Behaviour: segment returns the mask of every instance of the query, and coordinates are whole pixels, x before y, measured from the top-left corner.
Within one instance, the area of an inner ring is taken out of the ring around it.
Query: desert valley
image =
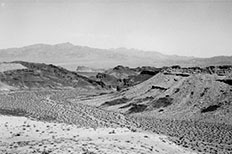
[[[232,154],[232,0],[0,0],[0,154]]]
[[[0,50],[1,59],[8,59],[8,62],[1,62],[0,68],[0,154],[24,154],[33,153],[38,154],[73,153],[88,154],[111,153],[137,153],[172,154],[219,153],[228,154],[232,153],[232,68],[231,61],[225,64],[225,59],[231,59],[231,57],[217,57],[205,59],[193,66],[189,66],[190,62],[184,61],[177,58],[172,61],[180,61],[175,65],[168,65],[170,56],[161,62],[168,64],[161,67],[155,67],[155,65],[149,65],[150,61],[146,64],[134,67],[117,60],[122,53],[113,53],[119,56],[102,56],[105,66],[112,58],[114,62],[110,66],[117,61],[118,65],[111,68],[102,67],[92,68],[88,60],[85,66],[82,65],[87,55],[91,60],[97,55],[94,51],[82,57],[78,66],[78,60],[70,66],[64,65],[64,60],[70,58],[63,58],[62,62],[57,61],[42,63],[25,61],[27,57],[17,55],[18,59],[9,59],[6,50],[10,51],[15,49]],[[70,45],[61,44],[49,47],[53,49],[61,48],[57,51],[70,49]],[[29,47],[25,47],[13,53],[24,55]],[[44,50],[51,54],[47,48],[41,48],[36,53],[38,54]],[[131,55],[128,61],[133,61],[136,56]],[[45,54],[41,59],[47,59]]]

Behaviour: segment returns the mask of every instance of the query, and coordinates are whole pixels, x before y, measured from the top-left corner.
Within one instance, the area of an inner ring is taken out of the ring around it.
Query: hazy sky
[[[70,42],[76,45],[81,45],[102,48],[112,48],[123,47],[157,51],[167,54],[173,54],[204,57],[220,55],[232,55],[232,0],[75,0],[0,0],[0,48],[19,47],[39,43],[43,43],[54,44],[64,42]]]

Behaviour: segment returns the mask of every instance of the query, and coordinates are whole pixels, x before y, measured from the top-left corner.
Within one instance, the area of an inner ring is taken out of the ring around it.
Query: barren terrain
[[[159,135],[143,132],[135,132],[130,130],[126,128],[113,128],[109,127],[101,128],[79,128],[75,125],[70,125],[62,123],[44,122],[32,120],[22,117],[0,116],[0,131],[0,153],[15,154],[26,154],[30,153],[41,154],[49,154],[47,153],[53,154],[57,153],[62,154],[78,154],[93,154],[106,153],[121,154],[125,153],[138,154],[153,154],[151,153],[164,154],[170,153],[194,154],[194,152],[190,152],[186,149],[182,148],[167,140],[166,136]]]
[[[26,153],[72,153],[72,151],[83,153],[203,153],[219,153],[228,154],[232,153],[232,95],[231,78],[232,66],[200,68],[182,68],[176,66],[159,69],[153,68],[149,68],[150,77],[133,82],[136,77],[136,70],[138,77],[144,68],[131,69],[122,67],[110,70],[108,75],[114,76],[118,81],[121,77],[131,80],[132,84],[127,86],[122,86],[121,89],[114,90],[114,87],[110,87],[105,84],[107,80],[111,84],[111,77],[106,80],[96,81],[59,67],[51,65],[22,62],[16,62],[21,64],[27,68],[9,67],[4,66],[5,69],[1,72],[0,93],[0,116],[1,120],[0,130],[1,152],[5,154]]]

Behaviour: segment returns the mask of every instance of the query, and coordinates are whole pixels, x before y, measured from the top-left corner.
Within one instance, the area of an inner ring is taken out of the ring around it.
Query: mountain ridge
[[[148,66],[160,67],[167,66],[178,65],[187,67],[192,66],[203,66],[232,64],[232,56],[218,56],[206,58],[193,57],[174,55],[166,55],[156,51],[145,51],[138,49],[117,48],[115,49],[101,49],[84,46],[74,45],[71,43],[67,42],[53,45],[45,44],[35,44],[27,46],[16,48],[0,49],[0,62],[19,61],[28,61],[42,63],[51,63],[57,65],[59,65],[71,70],[76,70],[76,66],[84,66],[96,68],[111,68],[118,65],[129,66],[129,67]]]

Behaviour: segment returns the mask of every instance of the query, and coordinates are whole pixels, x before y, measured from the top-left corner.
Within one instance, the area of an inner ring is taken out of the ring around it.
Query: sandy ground
[[[0,154],[27,154],[31,153],[40,154],[98,154],[106,153],[115,154],[151,154],[149,153],[158,154],[192,154],[193,152],[188,151],[168,141],[166,137],[161,135],[153,134],[145,132],[133,132],[126,128],[99,128],[95,129],[91,128],[78,128],[74,125],[70,125],[58,123],[45,122],[33,120],[23,117],[4,116],[0,115]]]

